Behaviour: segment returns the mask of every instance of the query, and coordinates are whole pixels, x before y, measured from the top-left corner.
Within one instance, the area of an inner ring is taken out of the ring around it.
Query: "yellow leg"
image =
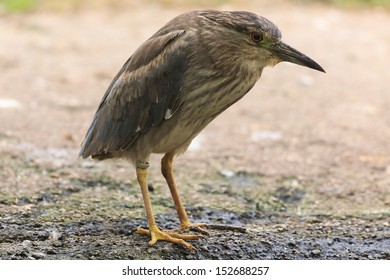
[[[143,198],[146,211],[147,218],[149,230],[147,230],[140,228],[136,231],[139,233],[148,235],[152,238],[149,243],[151,245],[155,244],[159,240],[167,241],[169,242],[179,244],[185,247],[191,251],[197,250],[190,244],[183,240],[190,240],[197,239],[201,236],[195,235],[186,235],[164,232],[158,228],[157,224],[156,224],[153,212],[149,194],[147,182],[147,168],[143,167],[137,167],[136,169],[137,177],[141,190]],[[143,166],[147,166],[147,164],[143,164]]]
[[[207,231],[205,230],[206,224],[201,223],[197,224],[191,223],[189,220],[185,209],[178,193],[173,174],[173,161],[174,153],[173,152],[165,154],[161,162],[161,167],[162,173],[165,178],[170,190],[180,222],[181,229],[196,228],[200,232],[208,235]]]

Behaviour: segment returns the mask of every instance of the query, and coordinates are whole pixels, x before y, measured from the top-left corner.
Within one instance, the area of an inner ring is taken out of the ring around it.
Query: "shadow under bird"
[[[197,250],[186,241],[201,238],[196,234],[185,234],[180,231],[195,228],[202,233],[207,233],[205,224],[191,223],[178,193],[173,174],[173,160],[175,155],[185,152],[193,139],[217,116],[244,96],[254,85],[260,77],[264,67],[273,66],[282,61],[290,62],[324,72],[323,68],[312,59],[281,41],[281,32],[274,24],[265,18],[249,12],[204,10],[185,13],[173,19],[139,47],[123,66],[110,84],[101,101],[88,130],[79,155],[85,158],[90,156],[94,159],[125,158],[135,165],[137,178],[142,192],[148,223],[148,230],[140,228],[136,232],[150,236],[150,245],[162,240],[182,245],[192,251]],[[180,229],[165,231],[156,225],[148,191],[147,172],[151,153],[164,154],[161,161],[161,169],[170,190],[180,222]]]

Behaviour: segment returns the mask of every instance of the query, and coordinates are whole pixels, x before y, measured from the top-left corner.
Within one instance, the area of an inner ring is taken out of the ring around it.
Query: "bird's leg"
[[[206,229],[226,230],[231,231],[245,232],[246,230],[245,228],[238,226],[220,225],[200,223],[191,223],[189,220],[185,209],[178,193],[173,174],[173,162],[174,152],[166,153],[161,162],[162,173],[165,178],[171,192],[172,197],[174,201],[176,210],[179,218],[181,227],[179,230],[191,229],[199,232],[205,235],[210,235]],[[172,231],[178,231],[177,229]]]
[[[167,241],[169,242],[182,245],[191,251],[196,251],[195,247],[183,240],[191,240],[200,238],[196,235],[185,235],[166,232],[160,230],[155,221],[149,194],[147,180],[147,173],[148,163],[138,163],[136,169],[137,177],[141,190],[145,206],[149,230],[147,230],[140,228],[137,229],[137,233],[142,234],[148,235],[152,238],[149,243],[151,245],[155,244],[159,240]]]
[[[205,230],[206,224],[202,223],[191,223],[189,220],[185,209],[178,193],[173,174],[173,159],[175,153],[171,152],[164,155],[161,162],[161,169],[162,173],[165,178],[170,190],[175,206],[180,222],[181,229],[185,230],[186,229],[194,229],[203,234],[209,235],[207,234],[209,233]]]

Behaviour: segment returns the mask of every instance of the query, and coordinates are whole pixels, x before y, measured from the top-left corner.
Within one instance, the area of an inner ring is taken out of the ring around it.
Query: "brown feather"
[[[174,112],[180,103],[180,88],[187,63],[187,59],[184,49],[186,44],[183,37],[185,33],[182,29],[161,35],[156,34],[138,48],[136,52],[127,61],[109,86],[100,104],[87,133],[79,155],[85,158],[89,156],[96,158],[102,158],[111,157],[110,153],[126,149],[134,143],[141,133],[146,133],[153,126],[157,126],[162,122],[167,111]],[[179,40],[184,42],[177,42]]]

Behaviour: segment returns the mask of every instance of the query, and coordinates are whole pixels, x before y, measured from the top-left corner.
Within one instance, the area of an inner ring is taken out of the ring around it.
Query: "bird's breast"
[[[244,71],[236,71],[228,75],[221,75],[211,76],[207,79],[205,79],[191,90],[187,92],[183,92],[183,103],[180,109],[182,117],[179,119],[183,122],[186,122],[190,125],[197,123],[201,124],[205,122],[208,123],[222,112],[242,98],[254,85],[262,73]]]
[[[181,91],[182,101],[180,108],[167,120],[159,126],[160,132],[164,131],[164,133],[160,133],[158,141],[154,147],[154,153],[162,153],[174,150],[181,152],[185,151],[193,139],[214,119],[225,110],[244,96],[253,86],[262,73],[250,72],[238,72],[228,75],[213,74],[210,72],[208,78],[195,76],[185,79],[183,87]]]

